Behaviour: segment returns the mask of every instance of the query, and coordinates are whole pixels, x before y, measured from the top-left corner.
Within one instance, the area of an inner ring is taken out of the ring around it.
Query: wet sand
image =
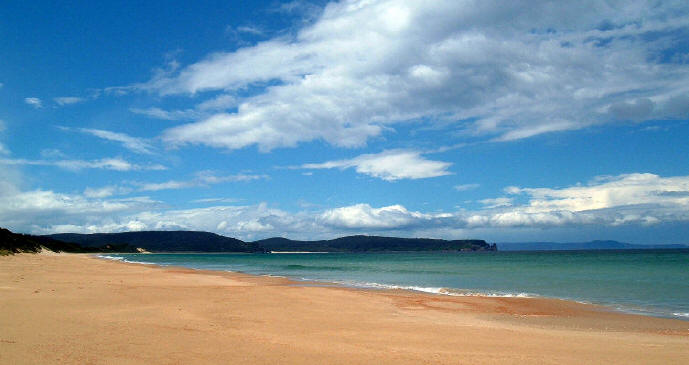
[[[689,321],[674,320],[616,313],[601,307],[551,299],[463,297],[451,297],[402,291],[382,291],[301,285],[284,279],[123,263],[103,260],[84,255],[21,255],[0,257],[0,364],[498,364],[590,364],[594,363],[687,364],[689,357]]]

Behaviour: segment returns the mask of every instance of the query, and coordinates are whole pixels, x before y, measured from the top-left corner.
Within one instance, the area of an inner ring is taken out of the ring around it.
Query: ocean
[[[179,266],[198,269],[243,272],[248,274],[282,276],[299,281],[316,281],[353,287],[379,289],[405,289],[444,295],[475,295],[515,297],[551,297],[605,305],[620,311],[655,316],[689,320],[689,250],[624,250],[617,251],[482,252],[358,253],[270,254],[133,254],[100,255],[105,258],[166,266]]]

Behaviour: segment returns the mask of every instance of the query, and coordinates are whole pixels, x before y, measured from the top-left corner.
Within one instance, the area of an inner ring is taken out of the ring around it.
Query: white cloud
[[[378,208],[373,208],[367,204],[358,204],[329,210],[321,214],[319,220],[325,224],[331,226],[348,229],[399,229],[416,224],[420,221],[433,219],[434,217],[430,215],[417,212],[411,212],[401,205],[396,205]]]
[[[9,155],[9,151],[1,142],[0,145],[0,155]],[[0,120],[0,132],[2,132],[6,129],[4,121],[1,118]]]
[[[512,205],[512,198],[504,197],[501,197],[497,198],[493,198],[485,199],[478,201],[482,204],[487,208],[507,207]]]
[[[473,183],[471,184],[467,184],[455,185],[454,188],[455,190],[460,191],[467,191],[476,189],[480,187],[480,184]]]
[[[359,173],[389,181],[393,181],[401,179],[415,179],[428,178],[448,175],[451,173],[446,169],[452,164],[447,162],[428,160],[422,157],[420,152],[405,150],[391,150],[375,154],[366,154],[347,160],[341,160],[318,163],[304,164],[300,168],[309,169],[328,169],[337,168],[341,169],[354,168]]]
[[[228,198],[204,198],[202,199],[197,199],[190,201],[193,203],[215,203],[213,204],[222,203],[236,203],[240,201],[240,199]]]
[[[138,191],[154,191],[176,189],[181,189],[195,187],[212,185],[230,182],[244,182],[268,178],[268,175],[242,174],[238,174],[221,176],[217,176],[208,172],[202,172],[197,174],[196,178],[192,180],[180,181],[176,180],[172,180],[160,183],[132,183],[136,186],[138,186]]]
[[[85,101],[85,99],[81,97],[67,96],[63,97],[56,97],[52,99],[57,103],[57,104],[61,106],[74,104],[79,103]]]
[[[60,226],[69,227],[81,232],[88,231],[99,231],[107,228],[114,217],[133,213],[142,210],[155,208],[162,205],[145,197],[106,200],[98,199],[90,199],[80,195],[68,194],[62,194],[44,190],[34,190],[12,194],[0,194],[0,219],[6,227],[15,227],[21,231],[46,232],[61,231]]]
[[[577,186],[560,189],[538,188],[508,188],[507,192],[513,194],[527,194],[530,198],[529,203],[521,208],[524,212],[533,213],[556,211],[567,211],[576,212],[601,210],[605,209],[644,206],[675,206],[679,207],[689,205],[689,177],[684,176],[663,178],[657,175],[646,173],[636,173],[616,176],[602,177],[585,186]]]
[[[254,26],[240,26],[236,28],[236,31],[240,33],[246,33],[254,35],[264,35],[265,33],[263,30],[258,27]]]
[[[189,120],[201,117],[203,114],[197,111],[192,109],[167,111],[160,108],[154,107],[144,109],[138,108],[131,108],[130,111],[136,114],[140,114],[157,119],[170,120]]]
[[[37,109],[40,108],[42,108],[42,103],[41,99],[34,97],[28,97],[24,99],[25,103]]]
[[[0,221],[6,226],[16,230],[40,233],[63,231],[90,232],[107,232],[137,229],[177,229],[204,230],[246,239],[282,236],[307,239],[324,238],[356,233],[455,238],[507,232],[531,231],[535,229],[577,229],[594,226],[598,232],[621,226],[638,228],[652,226],[661,223],[689,223],[689,176],[662,177],[656,175],[638,173],[598,178],[587,184],[555,189],[510,187],[505,192],[514,197],[510,204],[495,204],[488,208],[450,212],[423,212],[411,210],[401,205],[374,207],[365,203],[326,209],[289,212],[262,203],[255,205],[221,205],[192,209],[170,209],[147,197],[111,199],[111,195],[118,194],[119,187],[107,187],[100,189],[87,189],[83,195],[58,193],[44,190],[20,191],[12,181],[0,179],[0,183],[10,187],[0,189]],[[197,202],[216,204],[229,204],[226,200],[205,199]],[[500,202],[502,198],[496,198],[493,202]]]
[[[135,191],[140,192],[144,192],[182,189],[207,186],[218,184],[234,182],[245,182],[268,178],[268,175],[245,174],[241,173],[239,174],[218,176],[208,171],[203,171],[196,174],[196,178],[189,180],[171,180],[157,183],[147,182],[131,181],[127,182],[122,185],[111,185],[98,188],[90,187],[84,190],[83,195],[88,198],[104,198],[116,195],[124,195],[129,194]],[[238,200],[216,199],[207,199],[205,200],[197,200],[192,202],[213,202],[217,203],[226,202],[235,202]]]
[[[66,158],[66,156],[61,150],[57,149],[43,149],[39,152],[43,158],[62,158],[60,159]]]
[[[212,99],[207,100],[201,103],[197,107],[197,109],[203,111],[210,111],[227,109],[232,108],[237,106],[237,99],[232,95],[227,94],[223,94],[216,97]]]
[[[84,190],[83,195],[87,198],[104,198],[109,197],[115,195],[121,195],[128,194],[132,192],[131,188],[119,186],[111,185],[112,186],[107,186],[99,188],[93,188],[89,187]]]
[[[123,147],[133,152],[143,154],[152,154],[153,147],[144,139],[130,136],[126,134],[104,130],[96,129],[80,128],[79,131],[85,133],[107,140],[121,143]]]
[[[121,171],[146,170],[164,170],[167,168],[159,164],[145,165],[134,164],[120,158],[103,158],[103,159],[87,161],[85,160],[39,160],[17,159],[0,159],[0,164],[13,165],[54,166],[69,170],[94,169],[101,169]]]
[[[171,144],[195,143],[234,150],[257,144],[263,152],[279,147],[292,147],[303,141],[324,140],[336,146],[359,147],[397,122],[420,120],[461,121],[456,128],[495,141],[510,141],[547,133],[579,129],[616,120],[640,121],[657,118],[686,118],[689,112],[679,100],[689,92],[689,69],[673,55],[683,48],[674,48],[688,29],[687,5],[679,2],[662,2],[654,5],[645,1],[575,2],[530,1],[527,7],[522,3],[443,1],[414,1],[364,0],[330,3],[292,38],[283,36],[230,52],[218,52],[179,70],[161,74],[146,83],[129,87],[167,94],[199,95],[211,90],[229,94],[251,87],[260,91],[238,101],[237,109],[223,112],[165,131],[162,137]]]

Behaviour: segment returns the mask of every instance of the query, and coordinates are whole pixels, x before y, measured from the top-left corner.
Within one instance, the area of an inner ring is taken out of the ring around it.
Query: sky
[[[689,4],[685,1],[386,1],[380,0],[324,1],[66,2],[9,0],[0,4],[0,119],[0,226],[19,232],[38,234],[62,232],[96,233],[141,230],[202,230],[247,240],[279,236],[297,239],[319,239],[358,234],[455,239],[474,238],[493,242],[618,240],[633,243],[689,243]]]

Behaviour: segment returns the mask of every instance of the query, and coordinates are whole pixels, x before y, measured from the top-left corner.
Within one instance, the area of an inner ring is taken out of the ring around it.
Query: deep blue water
[[[417,253],[378,253],[278,254],[130,254],[108,255],[130,261],[179,266],[201,269],[245,272],[251,274],[284,276],[298,280],[311,280],[336,283],[349,286],[375,288],[403,288],[448,295],[545,296],[608,305],[620,310],[649,315],[689,319],[689,250],[642,250],[636,251],[498,252],[464,253],[431,252]]]

